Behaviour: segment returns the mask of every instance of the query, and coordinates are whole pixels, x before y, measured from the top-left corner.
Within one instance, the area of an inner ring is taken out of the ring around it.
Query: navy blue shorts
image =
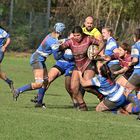
[[[63,60],[65,61],[61,60],[58,60],[54,66],[53,67],[57,68],[61,73],[61,75],[65,74],[65,76],[71,76],[73,70],[75,66],[74,62],[70,62]]]

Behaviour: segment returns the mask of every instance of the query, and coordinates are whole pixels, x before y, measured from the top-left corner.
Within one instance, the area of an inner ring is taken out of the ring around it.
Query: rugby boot
[[[35,108],[41,108],[46,109],[46,107],[45,103],[38,103],[38,101],[35,105]]]
[[[14,83],[11,79],[10,82],[8,84],[11,90],[12,93],[14,90]]]
[[[19,98],[20,91],[19,93],[18,89],[14,89],[13,92],[13,100],[17,101],[18,96]]]
[[[88,109],[85,102],[84,102],[80,104],[79,105],[78,109],[81,111],[88,111]]]
[[[38,96],[34,96],[34,98],[30,100],[31,102],[36,103],[37,103],[37,100]]]

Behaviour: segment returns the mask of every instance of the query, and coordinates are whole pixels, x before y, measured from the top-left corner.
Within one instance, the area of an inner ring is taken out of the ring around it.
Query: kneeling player
[[[126,97],[124,94],[125,88],[116,83],[111,79],[110,75],[111,73],[107,65],[104,65],[100,62],[98,62],[98,69],[99,75],[96,76],[98,77],[93,77],[92,79],[88,80],[83,79],[81,73],[79,73],[80,77],[80,82],[83,87],[94,86],[98,89],[99,92],[106,96],[103,101],[98,104],[96,108],[96,111],[100,112],[103,111],[107,111],[117,109],[121,107],[125,108],[129,113],[136,113],[140,112],[139,102],[136,96],[132,94],[130,94]],[[135,106],[132,106],[130,99],[135,103]]]

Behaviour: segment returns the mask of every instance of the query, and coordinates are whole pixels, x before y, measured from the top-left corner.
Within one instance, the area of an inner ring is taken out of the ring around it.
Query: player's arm
[[[79,71],[80,84],[84,87],[95,86],[100,87],[100,83],[97,77],[93,77],[92,79],[86,80],[82,77],[82,73]]]
[[[95,44],[99,46],[98,52],[97,50],[96,53],[94,55],[95,58],[105,47],[106,46],[104,41],[102,40],[98,40],[94,38],[92,40],[92,44]]]
[[[59,48],[60,44],[56,43],[58,44],[53,44],[51,45],[52,53],[55,59],[56,60],[57,60],[61,59],[63,55],[63,51],[59,50]]]
[[[117,74],[116,75],[125,73],[129,68],[127,67],[123,67],[123,68],[119,70],[114,72],[113,74]]]
[[[5,43],[2,47],[2,51],[5,52],[11,41],[10,36],[9,38],[9,34],[7,34]]]
[[[132,58],[132,62],[129,63],[129,67],[137,65],[138,61],[139,61],[138,58],[134,57]]]
[[[133,46],[131,52],[132,60],[133,61],[129,63],[130,68],[131,66],[135,66],[139,61],[139,59],[138,59],[140,54],[139,51],[139,49],[137,47]]]
[[[84,87],[92,86],[92,81],[90,80],[85,80],[82,76],[82,74],[79,70],[79,76],[81,85]]]
[[[62,51],[68,48],[70,48],[71,43],[70,39],[66,41],[59,46],[59,50]]]

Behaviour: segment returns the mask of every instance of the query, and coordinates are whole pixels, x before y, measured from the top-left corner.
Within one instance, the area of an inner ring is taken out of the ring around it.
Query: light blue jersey
[[[48,34],[39,46],[35,53],[33,53],[31,57],[30,62],[32,64],[36,62],[44,62],[48,56],[52,54],[53,53],[52,50],[53,52],[52,47],[53,44],[57,44],[58,43],[58,39],[56,38],[54,38],[50,35],[52,34]]]
[[[63,74],[64,72],[66,77],[67,76],[71,75],[72,70],[73,70],[75,65],[74,60],[73,54],[72,53],[70,49],[66,49],[65,51],[60,51],[59,48],[61,42],[62,44],[62,41],[52,37],[50,33],[49,35],[47,35],[45,39],[42,42],[38,48],[35,53],[33,53],[31,57],[30,62],[31,65],[36,63],[36,62],[38,63],[37,68],[43,68],[45,65],[45,63],[44,63],[46,59],[49,55],[53,54],[54,58],[56,61],[55,67],[59,68],[59,69]],[[64,40],[65,42],[65,39]]]
[[[55,67],[59,69],[61,72],[61,74],[65,74],[65,76],[71,76],[72,74],[73,69],[75,68],[75,64],[73,55],[71,50],[69,49],[67,49],[63,52],[61,52],[61,58],[59,58],[56,62]],[[60,56],[59,50],[57,53],[56,51],[54,56],[56,57],[58,52],[59,55],[57,56]]]
[[[138,42],[137,42],[132,46],[131,55],[133,58],[137,58],[138,60],[138,64],[133,67],[136,68],[140,68],[140,41]]]
[[[107,40],[105,49],[104,54],[108,56],[112,56],[114,54],[113,50],[117,48],[118,48],[118,47],[117,43],[113,37],[111,37]],[[111,60],[108,64],[109,67],[115,64],[119,64],[119,60]]]
[[[124,97],[123,93],[124,91],[124,87],[123,87],[116,83],[113,83],[109,81],[108,80],[107,78],[103,77],[100,75],[97,76],[92,78],[92,85],[97,87],[97,90],[105,96],[106,96],[107,99],[113,102],[117,102],[116,103],[120,101],[122,97],[123,99]]]
[[[5,40],[5,39],[9,38],[10,35],[4,30],[1,28],[0,29],[0,49],[2,47]]]

